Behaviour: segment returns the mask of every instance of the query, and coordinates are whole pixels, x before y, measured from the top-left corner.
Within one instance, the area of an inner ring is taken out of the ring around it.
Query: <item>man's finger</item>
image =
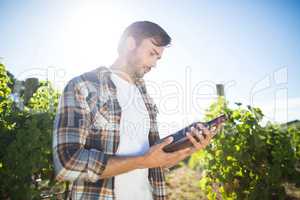
[[[201,143],[205,140],[207,139],[207,135],[206,137],[204,133],[202,134],[198,131],[194,131],[194,136],[197,138],[195,138],[198,143],[200,142]]]
[[[196,149],[198,149],[202,147],[202,145],[198,142],[197,142],[190,132],[187,132],[187,136]]]
[[[200,129],[205,137],[206,139],[206,137],[211,135],[211,133],[209,129],[202,124],[200,123],[197,124],[198,129]]]
[[[211,132],[212,132],[212,136],[216,135],[217,133],[218,132],[222,129],[223,125],[224,124],[220,124],[216,126]]]
[[[208,129],[205,125],[204,125],[201,123],[197,123],[197,125],[195,126],[199,127],[197,128],[205,132],[206,131],[207,133]]]

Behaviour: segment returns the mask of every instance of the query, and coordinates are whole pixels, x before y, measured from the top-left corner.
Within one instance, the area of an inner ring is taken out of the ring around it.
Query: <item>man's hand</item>
[[[214,136],[220,129],[222,126],[222,124],[221,124],[214,129],[212,130],[210,130],[200,123],[199,124],[198,122],[196,126],[199,128],[194,128],[194,126],[190,132],[187,132],[187,136],[191,142],[194,146],[192,150],[190,151],[193,153],[197,151],[205,148],[211,141],[211,140]],[[195,136],[196,138],[196,139],[194,138]]]
[[[144,164],[143,165],[144,168],[166,167],[172,166],[176,164],[180,161],[182,160],[192,153],[193,149],[194,148],[188,148],[180,150],[175,152],[169,153],[164,152],[163,147],[171,143],[173,139],[172,137],[168,137],[161,143],[155,145],[150,148],[149,150],[143,157]]]
[[[148,168],[161,167],[170,167],[176,164],[180,161],[191,155],[193,153],[201,149],[204,149],[210,142],[213,137],[219,129],[220,129],[221,125],[216,128],[215,130],[211,131],[206,128],[203,124],[199,123],[197,125],[198,128],[192,128],[191,131],[187,132],[187,136],[191,142],[194,146],[174,152],[170,153],[167,153],[163,151],[163,147],[171,143],[173,139],[172,137],[166,138],[162,143],[154,145],[150,149],[143,157],[144,163],[144,167]]]

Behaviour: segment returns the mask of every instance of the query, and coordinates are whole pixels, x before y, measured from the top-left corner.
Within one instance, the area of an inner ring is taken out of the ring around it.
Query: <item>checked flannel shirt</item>
[[[116,88],[110,77],[111,71],[105,67],[101,67],[76,77],[69,81],[62,94],[54,124],[53,141],[53,157],[56,176],[56,180],[66,181],[70,181],[72,185],[70,196],[71,199],[98,200],[111,200],[115,199],[114,190],[114,177],[103,179],[98,179],[104,170],[109,156],[115,155],[119,144],[120,136],[119,137],[120,128],[121,108],[118,102],[116,92]],[[141,93],[150,117],[149,145],[152,146],[159,138],[157,126],[156,117],[158,111],[156,106],[151,98],[147,93],[144,81],[141,79],[136,81],[136,85]],[[148,178],[151,185],[154,200],[163,200],[167,199],[166,188],[164,173],[162,168],[150,168]]]

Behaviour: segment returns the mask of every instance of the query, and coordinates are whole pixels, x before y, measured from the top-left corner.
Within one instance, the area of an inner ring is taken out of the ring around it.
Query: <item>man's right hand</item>
[[[182,160],[191,154],[194,150],[194,148],[192,147],[180,150],[175,152],[169,153],[164,152],[163,147],[171,143],[173,139],[173,137],[168,137],[161,143],[152,146],[149,150],[143,157],[143,168],[151,168],[160,167],[167,168],[175,165]]]
[[[223,125],[219,125],[216,129],[212,131],[208,129],[201,124],[197,124],[197,125],[199,129],[193,127],[188,133],[187,131],[187,136],[193,145],[193,147],[190,147],[170,153],[167,153],[163,151],[163,147],[171,143],[173,139],[173,137],[169,137],[165,139],[162,143],[157,144],[151,147],[149,150],[142,158],[143,164],[142,162],[142,167],[148,168],[161,167],[168,167],[166,168],[173,166],[193,153],[197,151],[205,148],[211,141],[213,137],[216,133],[222,126]],[[193,136],[197,137],[198,141],[193,137]]]

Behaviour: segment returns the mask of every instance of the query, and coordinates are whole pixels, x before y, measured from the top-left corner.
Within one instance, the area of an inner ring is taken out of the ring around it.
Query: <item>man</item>
[[[125,30],[120,40],[118,50],[119,56],[109,68],[101,67],[74,78],[68,83],[63,92],[55,121],[53,139],[54,163],[57,180],[71,181],[72,185],[70,197],[74,199],[91,199],[144,200],[162,200],[167,199],[164,173],[163,169],[174,165],[196,151],[205,147],[209,142],[213,134],[199,124],[199,127],[203,129],[204,137],[194,128],[188,136],[194,147],[171,153],[165,153],[162,148],[173,141],[171,136],[161,144],[154,144],[159,138],[156,120],[157,108],[148,94],[142,77],[151,70],[162,56],[164,50],[171,42],[170,36],[157,24],[146,21],[140,21],[132,24]],[[194,139],[191,134],[199,138],[199,143]]]

